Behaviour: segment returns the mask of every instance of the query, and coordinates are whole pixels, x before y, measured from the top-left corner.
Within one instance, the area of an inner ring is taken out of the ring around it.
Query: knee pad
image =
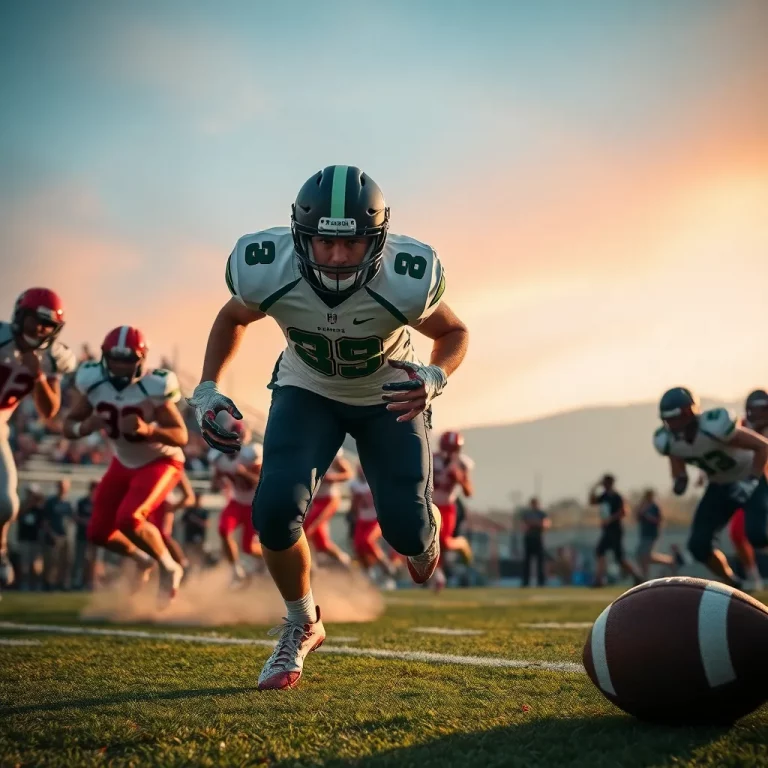
[[[258,531],[260,540],[263,546],[272,551],[282,551],[291,547],[298,541],[302,533],[302,524],[310,499],[309,489],[301,485],[297,485],[294,477],[282,477],[275,475],[268,478],[262,478],[252,506],[252,521],[254,529]]]
[[[404,556],[411,557],[423,554],[432,543],[435,532],[432,520],[431,510],[428,511],[425,504],[412,499],[408,502],[403,499],[400,504],[395,500],[382,506],[379,510],[379,521],[383,537],[395,551]]]

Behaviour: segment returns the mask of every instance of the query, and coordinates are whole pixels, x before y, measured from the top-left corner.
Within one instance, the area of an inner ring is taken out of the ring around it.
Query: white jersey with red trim
[[[214,458],[213,465],[216,472],[220,475],[226,477],[231,487],[232,497],[238,504],[251,505],[258,484],[236,472],[239,466],[249,469],[256,464],[262,464],[263,446],[259,443],[252,443],[242,447],[238,453],[231,455],[220,453]]]
[[[314,494],[314,499],[319,499],[340,498],[342,487],[345,481],[337,482],[330,482],[324,478]],[[327,472],[341,472],[343,468],[339,461],[344,457],[344,453],[343,449],[339,449]]]
[[[440,452],[433,455],[433,476],[434,480],[433,501],[436,505],[447,505],[455,502],[461,488],[457,475],[469,473],[474,467],[474,461],[462,452],[448,458]]]
[[[377,520],[377,515],[371,490],[367,482],[355,479],[350,482],[350,490],[356,505],[357,516],[356,518],[358,522],[369,522]]]
[[[6,424],[21,400],[32,391],[34,384],[33,374],[21,361],[22,352],[18,349],[10,322],[0,322],[0,424]],[[40,360],[41,369],[48,378],[60,377],[75,370],[76,360],[74,353],[62,342],[55,340],[47,348],[36,352]]]
[[[176,374],[166,369],[155,369],[145,374],[136,382],[121,390],[116,389],[111,383],[101,362],[90,361],[80,365],[75,378],[75,385],[106,423],[104,431],[119,462],[128,468],[138,468],[164,457],[184,462],[184,455],[181,448],[139,438],[122,435],[119,430],[119,422],[122,417],[133,414],[138,415],[148,423],[155,422],[157,409],[167,402],[177,403],[180,399],[180,390]]]

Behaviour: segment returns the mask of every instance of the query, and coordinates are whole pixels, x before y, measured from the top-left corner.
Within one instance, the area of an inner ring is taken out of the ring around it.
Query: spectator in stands
[[[87,529],[92,513],[94,493],[98,483],[94,480],[90,484],[88,494],[80,498],[77,502],[74,516],[74,520],[76,525],[74,561],[72,579],[73,589],[92,589],[94,584],[94,571],[99,548],[90,544],[87,540]]]
[[[546,583],[544,563],[545,563],[544,532],[551,524],[547,513],[541,509],[538,497],[532,497],[527,508],[521,513],[521,520],[523,528],[524,558],[522,582],[523,587],[529,586],[530,580],[530,573],[534,560],[536,564],[537,585],[542,586]]]
[[[71,574],[70,569],[71,560],[69,548],[68,533],[68,526],[74,523],[73,507],[68,498],[71,483],[67,478],[57,481],[57,492],[46,500],[43,513],[44,549],[45,571],[45,590],[63,589],[69,586]]]
[[[201,567],[204,560],[204,545],[209,515],[209,511],[202,506],[202,493],[196,492],[193,506],[187,508],[182,516],[183,532],[183,545],[186,556],[192,567],[197,568]]]
[[[23,591],[28,591],[40,588],[43,570],[42,543],[42,523],[44,498],[39,485],[33,483],[27,487],[22,499],[17,520],[17,538],[19,554],[19,588]]]

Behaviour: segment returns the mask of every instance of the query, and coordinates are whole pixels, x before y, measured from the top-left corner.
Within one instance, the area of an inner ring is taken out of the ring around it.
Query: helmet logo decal
[[[343,218],[321,217],[318,224],[318,233],[325,234],[329,234],[341,236],[346,236],[355,235],[357,228],[357,224],[355,218]]]

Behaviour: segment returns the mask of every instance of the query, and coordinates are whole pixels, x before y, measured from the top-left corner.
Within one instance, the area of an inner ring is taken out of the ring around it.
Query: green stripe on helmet
[[[331,197],[331,205],[330,218],[345,218],[345,213],[346,187],[346,182],[348,170],[348,166],[342,165],[334,166]]]

